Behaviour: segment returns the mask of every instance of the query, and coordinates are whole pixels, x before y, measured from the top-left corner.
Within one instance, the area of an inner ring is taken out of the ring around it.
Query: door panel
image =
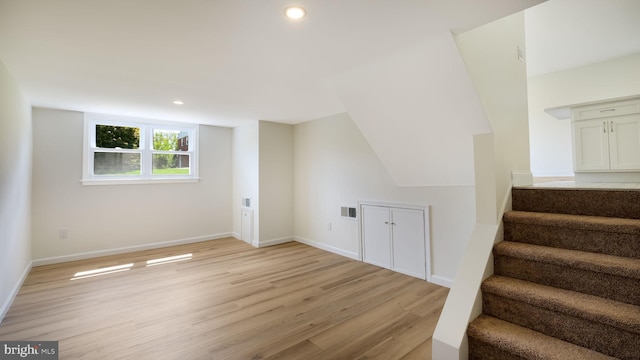
[[[363,205],[361,214],[362,220],[363,256],[363,261],[368,263],[387,268],[391,268],[391,259],[390,254],[391,252],[390,227],[389,223],[390,217],[389,209],[385,207]]]
[[[251,244],[253,240],[253,210],[249,209],[242,209],[241,212],[241,239],[247,243]]]
[[[609,154],[608,131],[607,121],[603,120],[590,120],[586,121],[574,122],[574,141],[575,171],[601,170],[609,170]]]
[[[424,214],[425,213],[421,210],[392,208],[391,210],[392,228],[392,240],[393,244],[392,249],[393,260],[392,267],[396,271],[424,279],[426,279],[426,260]]]
[[[609,139],[610,143],[611,169],[622,170],[635,170],[640,169],[640,115],[632,115],[634,116],[621,117],[615,120],[611,120],[610,135]]]

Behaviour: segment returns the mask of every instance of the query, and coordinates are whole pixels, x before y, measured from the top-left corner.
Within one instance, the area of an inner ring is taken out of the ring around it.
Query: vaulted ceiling
[[[348,111],[398,185],[474,184],[471,135],[491,131],[451,34],[459,33],[528,8],[526,15],[527,65],[530,76],[640,51],[640,2],[636,0],[550,0],[532,8],[544,0],[295,0],[309,12],[304,20],[292,21],[283,16],[290,0],[0,0],[0,58],[20,85],[29,101],[35,106],[231,126],[254,120],[268,120],[292,124]],[[438,122],[439,132],[426,131]],[[185,105],[171,103],[179,98]]]
[[[307,8],[308,16],[299,22],[284,18],[283,10],[292,2],[287,0],[113,0],[105,1],[65,0],[0,0],[0,57],[35,106],[151,117],[232,126],[239,121],[256,119],[295,123],[346,111],[342,102],[326,85],[327,79],[358,67],[371,61],[422,43],[435,32],[468,29],[521,10],[541,1],[529,0],[417,0],[398,1],[384,0],[302,0],[294,2]],[[177,98],[186,103],[179,107],[172,104]]]

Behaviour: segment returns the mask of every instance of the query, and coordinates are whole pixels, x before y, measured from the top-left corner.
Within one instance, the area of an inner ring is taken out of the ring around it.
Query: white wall
[[[472,237],[462,256],[462,262],[456,273],[454,284],[450,292],[434,333],[432,355],[434,359],[467,359],[468,355],[466,331],[468,323],[481,313],[481,297],[479,292],[482,279],[493,272],[490,254],[494,243],[501,239],[500,223],[502,213],[510,207],[511,172],[515,170],[525,174],[528,181],[532,180],[529,171],[526,65],[517,58],[519,46],[524,54],[524,13],[519,13],[472,30],[457,37],[459,48],[493,130],[492,134],[484,134],[475,136],[475,160],[477,216],[478,222],[474,228]]]
[[[28,272],[31,264],[31,188],[32,138],[31,107],[23,96],[18,86],[2,62],[0,62],[0,322],[2,320]]]
[[[388,170],[395,183],[402,186],[473,185],[473,135],[490,131],[490,127],[459,54],[455,41],[449,30],[429,34],[422,43],[360,66],[332,79],[331,84],[344,104],[347,111]]]
[[[251,202],[251,207],[254,212],[253,223],[254,221],[253,238],[249,242],[257,241],[259,228],[259,175],[258,122],[254,121],[232,129],[232,137],[233,197],[232,203],[233,229],[233,233],[236,238],[240,238],[241,234],[241,214],[242,206],[241,202],[242,198],[250,198]]]
[[[640,53],[629,56],[534,77],[528,79],[531,156],[531,170],[535,176],[573,176],[573,153],[571,141],[571,124],[569,119],[559,120],[544,112],[545,108],[555,107],[586,102],[640,94]]]
[[[432,276],[445,281],[453,279],[463,250],[470,236],[474,222],[474,188],[470,186],[401,187],[396,185],[378,157],[347,113],[294,125],[294,218],[296,239],[306,243],[354,258],[358,256],[358,236],[357,221],[340,218],[340,205],[356,205],[359,200],[370,200],[408,204],[429,205],[431,213],[430,225]]]
[[[529,172],[530,165],[529,156],[529,139],[526,63],[518,59],[518,48],[525,55],[524,13],[520,12],[464,33],[456,37],[459,49],[488,119],[491,124],[494,144],[495,185],[496,197],[495,202],[500,207],[510,192],[512,171]]]
[[[293,240],[294,221],[293,206],[293,129],[291,125],[260,121],[259,126],[259,189],[260,225],[258,241],[258,246],[263,246]]]
[[[87,186],[81,184],[83,143],[83,113],[69,111],[45,109],[33,109],[34,152],[33,175],[33,212],[32,223],[34,259],[48,262],[99,254],[123,248],[133,249],[156,246],[163,243],[196,241],[231,235],[232,226],[231,203],[231,129],[200,125],[199,158],[200,182],[193,183]],[[68,239],[59,239],[59,229],[68,229]]]

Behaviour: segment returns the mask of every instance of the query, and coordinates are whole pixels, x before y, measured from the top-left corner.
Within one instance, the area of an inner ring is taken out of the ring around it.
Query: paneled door
[[[391,208],[392,244],[392,250],[393,254],[392,261],[392,268],[396,271],[409,275],[425,279],[426,275],[425,242],[424,211],[412,209],[395,208]]]
[[[361,213],[362,225],[362,237],[367,240],[363,242],[363,261],[375,265],[387,268],[391,268],[391,241],[389,211],[389,207],[363,205]]]
[[[427,279],[427,259],[425,229],[425,211],[421,209],[368,205],[362,204],[361,209],[361,237],[364,262],[383,267],[422,279]]]

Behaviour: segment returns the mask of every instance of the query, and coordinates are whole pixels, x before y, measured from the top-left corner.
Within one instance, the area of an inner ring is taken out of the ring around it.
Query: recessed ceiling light
[[[173,101],[173,104],[178,105],[183,105],[184,103],[184,102],[180,100],[177,100]]]
[[[285,14],[288,18],[297,20],[302,18],[306,16],[306,10],[303,8],[299,6],[290,6],[285,9]]]

